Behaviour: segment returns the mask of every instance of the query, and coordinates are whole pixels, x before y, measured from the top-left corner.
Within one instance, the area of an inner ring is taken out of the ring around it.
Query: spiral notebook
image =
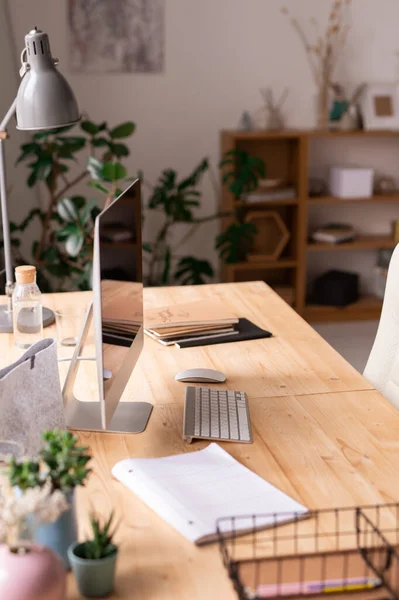
[[[112,471],[113,476],[120,481],[141,499],[155,512],[190,541],[199,545],[216,541],[216,520],[227,516],[273,513],[297,513],[298,517],[305,516],[308,511],[305,507],[257,475],[237,461],[216,443],[212,443],[204,449],[184,454],[162,458],[126,459],[116,464]],[[253,520],[250,516],[246,519],[240,519],[240,530],[242,534],[253,530]],[[257,520],[261,529],[274,523],[275,519],[269,515]],[[286,516],[281,515],[281,523],[288,521]],[[223,533],[228,534],[228,530],[224,528]],[[227,521],[224,527],[228,527]]]

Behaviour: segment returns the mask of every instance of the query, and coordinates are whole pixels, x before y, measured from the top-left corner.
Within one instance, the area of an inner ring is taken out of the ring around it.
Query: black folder
[[[179,348],[187,348],[211,345],[225,343],[234,343],[242,341],[261,339],[272,337],[272,333],[266,330],[260,328],[246,318],[239,318],[239,323],[235,326],[239,333],[237,335],[229,336],[230,335],[214,337],[212,340],[212,335],[204,337],[204,339],[199,339],[195,341],[181,341],[177,344]]]

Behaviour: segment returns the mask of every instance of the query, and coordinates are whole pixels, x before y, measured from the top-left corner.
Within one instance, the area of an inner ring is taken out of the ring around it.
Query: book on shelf
[[[313,241],[317,242],[326,243],[330,243],[337,244],[352,241],[355,239],[356,235],[354,230],[352,226],[344,224],[337,224],[331,223],[317,229],[313,232],[311,237]]]
[[[294,187],[288,187],[279,189],[267,191],[258,190],[253,192],[242,194],[241,199],[248,203],[252,203],[274,201],[282,200],[295,199],[296,197],[296,191]]]

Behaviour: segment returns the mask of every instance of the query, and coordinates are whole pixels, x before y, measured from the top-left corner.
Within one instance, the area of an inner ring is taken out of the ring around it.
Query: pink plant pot
[[[65,600],[66,592],[66,571],[60,559],[51,550],[39,545],[31,544],[26,547],[30,550],[24,554],[11,552],[6,545],[0,545],[0,598],[10,600]]]

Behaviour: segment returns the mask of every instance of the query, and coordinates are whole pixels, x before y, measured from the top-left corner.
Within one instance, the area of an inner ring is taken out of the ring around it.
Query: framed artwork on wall
[[[365,88],[363,92],[360,104],[365,130],[399,130],[399,93],[398,84],[392,83],[386,84],[368,84]]]
[[[158,73],[164,70],[164,0],[67,0],[69,35],[69,66],[72,71],[80,73]]]

